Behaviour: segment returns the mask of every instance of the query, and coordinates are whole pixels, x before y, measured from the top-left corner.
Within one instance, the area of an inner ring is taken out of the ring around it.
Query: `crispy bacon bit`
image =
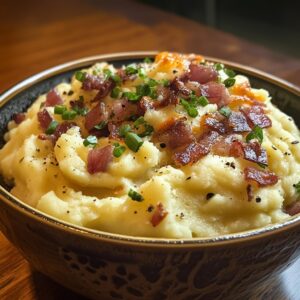
[[[245,108],[241,108],[241,111],[245,116],[248,120],[251,125],[253,126],[257,125],[262,128],[272,127],[272,122],[268,116],[264,113],[264,110],[262,106],[254,105],[255,106]]]
[[[215,154],[221,156],[233,156],[229,154],[234,144],[233,143],[238,140],[238,139],[237,135],[232,134],[224,137],[224,136],[219,138],[215,144],[213,144],[212,149],[211,151]],[[243,153],[241,151],[241,154],[236,156],[242,156]]]
[[[193,81],[199,82],[200,84],[204,84],[208,82],[217,80],[218,76],[218,72],[211,66],[207,66],[198,64],[193,64],[192,62],[189,67],[190,72],[189,75],[190,80]]]
[[[56,142],[62,134],[66,133],[69,129],[75,126],[77,126],[77,124],[73,122],[63,122],[59,124],[58,125],[55,130],[55,131],[51,136],[51,138],[54,144],[56,143]]]
[[[53,89],[49,91],[46,97],[45,107],[49,106],[53,106],[58,105],[63,103],[63,101],[62,99],[55,89]]]
[[[13,114],[12,118],[15,123],[18,124],[19,124],[25,120],[25,114],[23,113],[15,113],[17,114]]]
[[[126,74],[126,73],[125,69],[120,68],[120,69],[117,70],[116,73],[119,77],[120,75],[120,77],[123,82],[126,81],[130,80],[132,81],[136,79],[137,75],[135,74],[130,74],[132,75]]]
[[[210,103],[212,103],[217,104],[219,108],[228,104],[230,100],[230,97],[228,92],[224,85],[219,83],[215,82],[212,81],[202,85],[201,88],[201,94],[209,99]]]
[[[155,134],[155,138],[161,143],[165,143],[169,148],[173,149],[181,146],[186,145],[192,142],[194,138],[190,127],[185,122],[186,118],[181,118],[175,120],[173,119],[166,121],[162,127]]]
[[[233,111],[230,115],[228,120],[229,126],[232,130],[234,132],[250,132],[251,130],[244,115],[240,112],[235,112]]]
[[[107,121],[108,117],[108,112],[107,112],[105,104],[103,102],[99,102],[89,111],[85,117],[85,128],[89,131],[95,126],[99,124],[99,123],[103,121]]]
[[[154,212],[150,221],[153,227],[155,227],[159,225],[164,219],[167,215],[168,213],[165,209],[162,203],[158,203],[155,208]]]
[[[169,88],[160,86],[160,87],[157,88],[157,93],[158,97],[157,98],[159,102],[158,103],[157,105],[155,102],[155,108],[160,108],[165,107],[169,105],[176,105],[179,103],[179,99],[176,94],[175,91],[169,89]]]
[[[243,143],[240,141],[234,141],[232,144],[230,151],[230,155],[236,157],[242,157],[246,160],[257,163],[265,165],[268,165],[268,161],[267,154],[265,149],[261,148],[261,145],[256,141],[252,141],[249,143]]]
[[[246,189],[247,193],[248,201],[250,202],[253,198],[254,197],[253,192],[253,186],[250,184],[248,184]]]
[[[109,134],[110,138],[114,139],[118,139],[120,138],[119,131],[119,127],[115,124],[111,122],[109,122],[108,125]]]
[[[137,113],[139,116],[143,116],[147,111],[147,110],[155,108],[155,106],[153,102],[150,97],[146,96],[143,96],[139,102],[137,104]]]
[[[213,113],[215,114],[210,114],[210,115],[206,117],[204,122],[206,126],[215,131],[216,131],[221,134],[225,134],[227,131],[227,127],[225,121],[225,117],[218,113]]]
[[[83,109],[85,106],[83,101],[79,100],[71,100],[70,103],[71,108],[74,109],[74,108],[77,109],[75,108]]]
[[[101,87],[101,88],[98,89],[99,91],[95,97],[92,102],[94,102],[102,99],[108,95],[112,90],[115,86],[115,83],[111,80],[106,80]]]
[[[37,117],[40,124],[41,128],[46,129],[47,129],[50,124],[52,120],[52,118],[48,111],[46,110],[48,109],[43,109],[43,110],[38,112]]]
[[[96,90],[100,90],[102,87],[105,81],[103,77],[91,75],[92,74],[86,74],[86,76],[82,84],[82,89],[86,91]]]
[[[125,99],[122,99],[118,100],[114,100],[112,106],[110,107],[111,113],[111,120],[115,122],[121,122],[127,120],[132,116],[137,114],[137,106],[129,101]]]
[[[267,171],[262,171],[252,167],[248,167],[244,169],[245,180],[250,181],[255,181],[260,187],[265,186],[273,185],[277,183],[278,181],[278,177],[275,173]]]
[[[194,92],[197,97],[200,96],[201,96],[201,90],[200,86],[201,86],[198,82],[194,81],[187,81],[185,84],[186,87],[190,90]]]
[[[90,174],[94,174],[100,172],[106,172],[107,169],[110,162],[112,161],[113,157],[112,153],[114,148],[110,145],[108,145],[102,148],[93,149],[88,152],[87,163],[87,169]]]
[[[285,208],[285,210],[289,215],[293,216],[300,213],[300,201],[298,201],[300,200],[296,201],[292,203]]]
[[[216,143],[218,139],[221,136],[215,131],[211,131],[211,132],[204,134],[198,142],[194,142],[174,153],[173,158],[174,161],[177,166],[183,166],[192,163],[192,164],[196,162],[202,157],[208,154],[210,151],[214,143]]]
[[[178,77],[175,77],[170,84],[170,89],[173,90],[176,94],[180,94],[182,96],[189,96],[191,92],[185,85]]]

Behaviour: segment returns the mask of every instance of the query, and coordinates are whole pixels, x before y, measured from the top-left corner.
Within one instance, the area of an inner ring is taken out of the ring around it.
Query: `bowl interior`
[[[2,95],[0,99],[0,148],[5,144],[4,135],[7,130],[7,124],[11,119],[13,114],[25,111],[35,100],[38,96],[47,92],[61,82],[69,82],[74,72],[83,68],[88,67],[99,61],[107,61],[114,64],[117,67],[135,62],[140,62],[145,57],[149,57],[153,56],[153,51],[147,54],[137,55],[132,54],[128,55],[112,56],[111,60],[106,56],[102,56],[80,60],[72,63],[56,67],[53,71],[49,70],[37,78],[34,76],[26,80],[28,83],[22,82],[18,85],[15,91],[10,90]],[[299,97],[300,93],[298,88],[290,84],[272,76],[247,67],[225,61],[224,64],[228,67],[234,70],[239,74],[246,75],[250,80],[252,86],[256,88],[262,88],[268,90],[272,98],[272,102],[283,111],[293,118],[300,128],[300,104]],[[0,175],[0,183],[8,192],[10,187],[6,184]],[[282,227],[282,223],[280,226],[275,225],[265,231],[275,230]],[[222,62],[222,60],[211,58],[206,58],[210,61]],[[246,235],[241,234],[232,234],[238,238]],[[257,234],[265,230],[252,230]],[[299,216],[292,223],[300,220]],[[92,230],[86,229],[87,232]],[[286,224],[290,224],[289,220]],[[70,225],[70,227],[77,227]],[[36,216],[40,213],[35,214]]]

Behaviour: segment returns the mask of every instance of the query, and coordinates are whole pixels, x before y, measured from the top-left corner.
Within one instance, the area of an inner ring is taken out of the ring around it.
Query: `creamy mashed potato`
[[[300,181],[300,141],[299,131],[293,120],[273,105],[267,91],[252,88],[246,77],[234,74],[223,66],[209,63],[199,56],[163,52],[157,55],[155,61],[135,64],[118,69],[106,63],[99,63],[74,75],[70,83],[61,83],[51,92],[38,98],[27,111],[24,120],[10,121],[5,138],[7,142],[0,152],[0,173],[9,182],[13,182],[12,193],[26,203],[49,215],[74,224],[103,231],[135,236],[173,238],[210,237],[252,229],[283,221],[290,217],[284,209],[298,200],[297,188]],[[207,143],[206,137],[212,133],[217,134]],[[249,175],[250,171],[255,173],[254,179]],[[69,124],[61,129],[60,124]],[[230,137],[230,142],[223,142]]]

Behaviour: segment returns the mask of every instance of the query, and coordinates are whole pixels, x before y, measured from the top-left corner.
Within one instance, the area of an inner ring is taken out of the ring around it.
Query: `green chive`
[[[60,115],[64,113],[62,112],[64,112],[68,109],[63,105],[56,105],[54,108],[54,114],[60,114]]]
[[[90,145],[94,147],[96,146],[98,141],[96,136],[91,135],[89,136],[83,141],[83,145],[87,147],[88,146]]]
[[[224,80],[224,82],[223,82],[226,88],[232,87],[235,83],[236,80],[233,78],[226,78],[228,79]]]
[[[123,95],[125,97],[130,101],[138,101],[140,98],[141,97],[137,94],[133,92],[124,92]]]
[[[125,70],[125,71],[127,75],[130,75],[138,73],[138,71],[136,67],[134,66],[136,65],[130,65],[126,67]]]
[[[129,124],[126,124],[122,125],[119,129],[119,133],[121,137],[125,137],[126,133],[127,133],[131,130],[131,126]]]
[[[117,87],[113,88],[113,90],[111,92],[111,96],[110,94],[111,97],[116,99],[117,98],[119,97],[121,90],[119,87]]]
[[[131,132],[127,132],[125,136],[125,143],[131,151],[138,152],[139,148],[142,146],[143,142],[143,140],[136,134]]]
[[[57,121],[53,120],[53,122],[52,120],[45,132],[47,134],[52,134],[56,131],[55,130],[59,123]]]
[[[248,142],[253,139],[257,139],[259,142],[261,144],[263,140],[263,132],[262,128],[260,128],[257,124],[252,130],[246,137],[246,141]]]
[[[78,71],[75,73],[75,77],[78,81],[83,82],[85,79],[87,74],[86,72]]]
[[[77,116],[77,112],[75,110],[71,110],[69,111],[64,111],[62,114],[62,119],[65,120],[72,120]]]
[[[184,107],[187,112],[189,116],[194,118],[194,117],[198,116],[198,112],[196,108],[197,107],[195,107],[190,103],[184,99],[180,99],[180,104]]]
[[[120,76],[116,74],[112,75],[110,77],[115,83],[119,85],[120,83],[121,85],[122,80]]]
[[[94,128],[100,130],[104,128],[107,124],[107,122],[105,121],[103,121],[98,124],[94,126]]]
[[[166,79],[163,79],[158,82],[165,87],[169,85],[170,83],[170,81]]]
[[[155,80],[151,78],[148,78],[147,83],[150,87],[153,87],[158,85],[158,82]]]
[[[147,57],[144,59],[144,63],[152,63],[153,61],[151,58]]]
[[[138,75],[141,79],[145,79],[146,75],[145,73],[145,69],[141,68],[138,68]]]
[[[266,164],[261,163],[257,163],[261,168],[265,169],[268,165]]]
[[[151,87],[147,84],[142,84],[144,85],[140,85],[136,87],[136,94],[140,96],[140,97],[145,96],[146,96],[150,95],[151,91]]]
[[[132,189],[130,189],[128,193],[128,195],[132,200],[140,202],[144,200],[143,196],[137,192]]]
[[[145,123],[144,117],[142,116],[140,117],[136,120],[134,122],[134,127],[136,128],[140,127],[138,126]]]
[[[105,75],[105,79],[109,79],[112,75],[112,71],[108,69],[104,69],[103,72]]]
[[[214,66],[217,71],[219,71],[223,69],[224,67],[224,65],[220,63],[216,63]]]
[[[221,107],[219,111],[223,116],[228,117],[230,116],[231,112],[230,108],[226,106],[223,106],[222,109]]]
[[[118,158],[119,157],[125,152],[126,148],[125,146],[118,146],[116,147],[115,147],[113,151],[113,155]]]
[[[154,128],[149,124],[144,124],[144,126],[145,130],[141,133],[138,134],[139,137],[143,137],[151,135],[154,130]]]
[[[225,68],[224,71],[228,76],[228,77],[232,78],[236,75],[234,71],[230,69]]]
[[[298,194],[300,194],[300,180],[298,183],[293,185],[295,187],[297,195]]]
[[[208,99],[204,96],[200,96],[198,99],[198,101],[199,105],[203,106],[203,107],[209,104],[209,103]]]

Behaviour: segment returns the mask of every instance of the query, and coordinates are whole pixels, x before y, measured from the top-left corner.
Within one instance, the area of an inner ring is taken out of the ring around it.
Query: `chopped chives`
[[[52,120],[45,132],[47,134],[52,134],[56,131],[55,130],[59,123],[57,121],[53,120],[53,122]]]
[[[151,58],[147,57],[144,59],[144,63],[152,63],[153,60]]]
[[[142,116],[140,117],[136,120],[133,122],[135,123],[133,123],[135,128],[138,128],[140,124],[141,125],[145,123],[144,117]]]
[[[141,98],[140,97],[137,93],[131,92],[124,92],[123,95],[125,97],[130,101],[137,101]]]
[[[115,99],[119,97],[121,90],[119,87],[117,87],[113,88],[113,90],[111,91],[111,95],[110,96]]]
[[[72,120],[77,116],[77,112],[74,110],[70,110],[68,111],[64,111],[62,114],[62,119],[65,120]]]
[[[56,105],[54,108],[54,114],[60,114],[60,115],[67,110],[66,106],[62,105]]]
[[[145,73],[145,69],[143,68],[138,68],[138,75],[141,79],[145,79],[146,75]]]
[[[203,106],[203,107],[209,104],[209,103],[208,99],[204,96],[200,96],[198,99],[198,101],[199,105]]]
[[[98,141],[96,136],[91,135],[89,136],[83,141],[83,145],[87,147],[88,146],[90,145],[94,147],[97,145]]]
[[[217,71],[219,71],[223,69],[224,67],[224,65],[220,63],[216,63],[214,66]]]
[[[138,72],[137,68],[133,65],[128,65],[125,69],[126,74],[128,75],[132,75],[138,73]]]
[[[255,126],[254,126],[252,130],[246,137],[246,141],[248,142],[253,139],[257,139],[259,142],[261,144],[263,140],[263,132],[262,128],[257,125]]]
[[[300,194],[300,180],[299,182],[293,185],[296,190],[296,193],[299,194]]]
[[[131,132],[127,132],[125,136],[125,143],[131,151],[138,152],[139,148],[142,146],[143,142],[143,140],[136,134]]]
[[[228,74],[228,77],[232,78],[236,75],[234,71],[230,69],[225,68],[224,71],[226,74],[227,76]]]
[[[119,133],[121,137],[125,137],[126,133],[130,131],[131,130],[131,126],[129,124],[126,124],[122,125],[119,129]]]
[[[75,73],[75,77],[78,81],[83,82],[85,80],[86,76],[86,72],[78,71]]]
[[[154,130],[154,129],[151,125],[146,123],[147,124],[143,124],[145,129],[144,131],[138,134],[139,137],[143,137],[151,135],[151,134]]]
[[[109,79],[112,75],[112,71],[108,69],[104,69],[103,72],[105,76],[105,79]]]
[[[118,158],[119,157],[125,152],[126,148],[125,146],[115,146],[114,150],[113,151],[113,155]]]
[[[190,103],[184,99],[180,99],[180,103],[184,108],[187,112],[189,116],[195,118],[197,115],[198,117],[198,112],[195,106],[194,106]]]
[[[219,111],[223,116],[228,117],[230,116],[231,112],[230,108],[226,106],[223,106],[222,109],[221,107]]]
[[[143,196],[137,192],[132,189],[130,189],[128,193],[128,195],[132,200],[140,202],[144,200]]]
[[[235,83],[236,80],[233,78],[228,78],[223,81],[225,82],[223,82],[226,88],[232,87]]]
[[[121,84],[122,80],[120,76],[116,74],[114,74],[109,77],[117,84]]]

